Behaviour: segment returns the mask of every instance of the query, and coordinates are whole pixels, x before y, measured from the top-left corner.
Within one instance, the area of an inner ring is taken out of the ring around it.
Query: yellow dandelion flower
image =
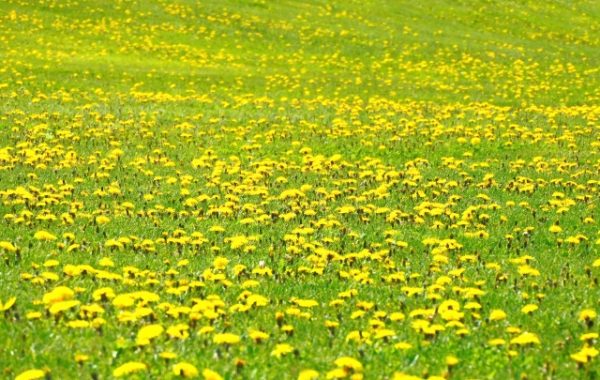
[[[213,343],[217,344],[232,345],[240,343],[241,339],[238,335],[230,333],[219,333],[214,335],[213,339]]]
[[[269,335],[268,333],[259,330],[251,329],[249,331],[249,335],[252,340],[256,343],[259,343],[268,339],[269,339]]]
[[[11,297],[4,303],[0,302],[0,311],[6,311],[10,309],[16,302],[17,298],[15,297]]]
[[[413,346],[413,345],[407,342],[399,342],[394,345],[395,348],[400,350],[405,351],[412,348]]]
[[[96,224],[101,225],[102,225],[106,224],[110,222],[110,218],[104,215],[100,215],[95,218],[95,220]]]
[[[362,372],[363,370],[363,366],[361,362],[351,357],[345,356],[339,358],[335,360],[334,364],[338,367],[343,368],[357,372]]]
[[[13,244],[11,242],[5,241],[0,241],[0,249],[2,249],[8,252],[15,252],[17,251],[17,247]]]
[[[557,234],[563,231],[561,227],[558,225],[554,224],[549,228],[549,232],[556,234]]]
[[[199,372],[197,368],[193,365],[187,362],[182,362],[175,364],[173,367],[173,373],[174,375],[186,378],[195,378],[195,377],[199,376]]]
[[[593,347],[585,346],[578,352],[569,356],[577,362],[583,364],[587,363],[590,361],[600,353],[597,349]]]
[[[522,346],[529,345],[538,345],[541,343],[537,335],[529,332],[524,332],[512,339],[511,339],[510,343],[513,344]]]
[[[121,377],[134,373],[144,371],[147,369],[147,365],[141,362],[131,361],[120,366],[113,371],[113,376],[116,377]]]
[[[52,304],[49,309],[50,314],[55,315],[63,312],[78,306],[79,304],[80,306],[80,301],[76,300],[71,300],[67,301],[62,301]]]
[[[57,239],[58,238],[54,235],[44,230],[40,230],[35,233],[34,236],[35,239],[41,241],[53,241]]]
[[[164,330],[163,326],[159,324],[148,325],[143,327],[139,330],[137,334],[136,341],[138,345],[147,344],[153,339],[160,336]]]
[[[490,321],[497,321],[504,320],[507,316],[507,315],[503,310],[497,309],[493,309],[495,310],[492,310],[489,317]]]
[[[75,297],[75,292],[71,289],[64,286],[60,286],[55,288],[50,292],[45,294],[42,300],[44,304],[51,304],[63,301],[70,300]]]
[[[177,358],[178,355],[176,353],[168,351],[164,351],[159,354],[159,357],[166,360],[171,360]]]
[[[393,376],[392,375],[392,380],[424,380],[420,377],[411,375],[400,372],[395,372]]]
[[[595,310],[591,309],[583,309],[579,314],[579,321],[590,321],[596,318],[597,316],[597,314]]]
[[[223,380],[223,377],[221,376],[216,372],[210,369],[207,368],[203,370],[202,374],[204,378],[204,380]]]
[[[32,369],[23,372],[16,376],[14,380],[32,380],[41,379],[45,378],[46,374],[43,370],[37,369]]]
[[[452,355],[448,355],[450,356],[446,356],[445,361],[447,366],[450,367],[457,365],[459,363],[459,359]]]
[[[294,352],[294,348],[291,345],[284,343],[280,344],[277,344],[275,348],[271,352],[271,356],[273,356],[277,358],[281,358],[281,357],[293,352]]]
[[[300,372],[298,376],[297,380],[316,380],[319,376],[319,372],[311,369],[305,369]]]
[[[521,312],[525,314],[530,314],[539,309],[539,308],[537,305],[533,304],[528,304],[521,309]]]

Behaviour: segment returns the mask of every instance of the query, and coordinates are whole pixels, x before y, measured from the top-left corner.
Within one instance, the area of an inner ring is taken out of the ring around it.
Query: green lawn
[[[273,1],[162,1],[4,0],[0,6],[0,378],[105,379],[116,377],[159,379],[183,377],[265,379],[401,379],[406,378],[488,379],[597,378],[600,292],[600,3],[596,1]]]

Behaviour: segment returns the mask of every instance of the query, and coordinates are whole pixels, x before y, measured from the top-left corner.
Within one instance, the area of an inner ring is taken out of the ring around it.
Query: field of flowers
[[[520,0],[326,1],[206,0],[5,0],[0,2],[0,379],[222,379],[484,379],[593,378],[599,375],[600,283],[600,2],[593,0],[556,1]]]

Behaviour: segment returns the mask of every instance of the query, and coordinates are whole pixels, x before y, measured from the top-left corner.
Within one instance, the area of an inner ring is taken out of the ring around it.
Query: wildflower
[[[220,333],[214,335],[213,340],[214,343],[217,344],[231,345],[238,344],[241,340],[239,336],[231,333]]]
[[[459,361],[455,356],[449,355],[450,356],[446,356],[445,362],[448,367],[452,367],[458,364],[459,362]]]
[[[277,344],[275,348],[271,352],[271,356],[273,356],[277,358],[281,358],[281,357],[293,352],[294,352],[294,348],[291,345],[284,343],[280,344]]]
[[[10,309],[16,302],[17,297],[11,297],[4,303],[0,302],[0,311],[6,311]]]
[[[359,372],[363,372],[363,367],[362,363],[351,357],[346,356],[336,359],[334,363],[337,367],[342,368],[347,371]]]
[[[168,351],[164,351],[159,354],[159,358],[160,357],[166,360],[171,360],[177,358],[178,355],[176,353]]]
[[[37,369],[32,369],[23,372],[16,376],[14,380],[29,380],[44,379],[46,375],[46,374],[43,370]]]
[[[90,359],[89,355],[81,354],[75,354],[74,358],[75,362],[79,363],[80,364],[85,362],[89,360]]]
[[[539,345],[540,341],[538,337],[534,334],[529,332],[523,332],[523,333],[516,337],[512,339],[511,339],[510,343],[513,344],[523,346],[530,345]]]
[[[8,252],[16,252],[17,250],[16,246],[10,242],[6,241],[0,241],[0,249],[2,249]]]
[[[507,316],[505,312],[501,310],[497,309],[495,309],[491,312],[489,317],[490,321],[497,321],[505,319]]]
[[[222,377],[216,372],[207,368],[203,370],[202,374],[204,378],[204,380],[223,380],[223,377]]]
[[[556,234],[562,232],[562,228],[558,225],[554,224],[549,229],[550,232]]]
[[[186,378],[194,378],[198,376],[199,372],[197,368],[193,365],[187,362],[182,362],[175,364],[173,367],[173,373],[174,375]]]
[[[35,239],[41,241],[53,241],[57,239],[58,238],[54,235],[44,230],[40,230],[35,233],[34,236]]]
[[[588,363],[592,359],[597,356],[598,356],[599,352],[596,348],[587,346],[584,346],[580,351],[569,356],[575,361],[579,363],[584,364]]]
[[[588,341],[598,339],[599,335],[598,333],[585,333],[580,336],[580,340],[584,341]]]
[[[269,339],[269,334],[266,333],[262,331],[254,329],[250,329],[249,331],[249,335],[252,340],[256,343],[260,343],[265,340]]]
[[[535,311],[538,310],[539,307],[537,305],[533,304],[528,304],[521,309],[521,312],[524,314],[530,314]]]
[[[314,380],[318,379],[319,375],[319,372],[311,369],[305,369],[300,372],[298,376],[297,380]]]
[[[305,308],[311,308],[317,306],[318,306],[318,302],[314,300],[306,300],[300,299],[296,299],[292,301],[297,304],[299,306]]]
[[[394,346],[397,350],[398,349],[402,351],[405,351],[412,348],[413,346],[413,345],[407,342],[399,342],[394,345]]]
[[[50,292],[45,294],[43,297],[43,304],[53,304],[58,302],[70,300],[74,297],[75,293],[72,289],[64,286],[59,286],[54,289]]]
[[[110,222],[110,218],[104,215],[99,215],[101,216],[97,216],[95,220],[96,222],[96,224],[101,225],[108,224],[106,223]]]
[[[583,309],[579,314],[579,321],[582,321],[587,323],[596,319],[597,315],[596,311],[592,309]]]
[[[50,306],[49,311],[52,315],[58,314],[73,308],[79,305],[80,305],[80,301],[76,300],[71,300],[67,301],[60,301],[55,303]]]
[[[375,334],[375,338],[378,339],[385,339],[393,337],[396,335],[395,331],[390,329],[378,329]]]
[[[497,339],[492,339],[488,341],[488,344],[491,346],[501,346],[506,344],[506,342],[505,340],[500,338],[495,338]]]
[[[116,377],[121,377],[134,373],[142,371],[146,371],[147,367],[144,363],[134,361],[130,361],[120,366],[113,371],[113,376]]]
[[[411,375],[400,372],[395,372],[392,378],[392,380],[424,380],[420,377]]]
[[[163,326],[159,324],[153,324],[151,325],[145,326],[140,329],[137,334],[136,342],[138,345],[142,345],[149,344],[151,340],[160,336],[164,330]]]

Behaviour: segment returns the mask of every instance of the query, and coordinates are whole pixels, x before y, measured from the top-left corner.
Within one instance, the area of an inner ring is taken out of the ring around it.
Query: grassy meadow
[[[0,379],[357,379],[544,379],[599,378],[600,291],[600,2],[593,0],[397,0],[293,1],[239,0],[5,0],[0,2]]]

